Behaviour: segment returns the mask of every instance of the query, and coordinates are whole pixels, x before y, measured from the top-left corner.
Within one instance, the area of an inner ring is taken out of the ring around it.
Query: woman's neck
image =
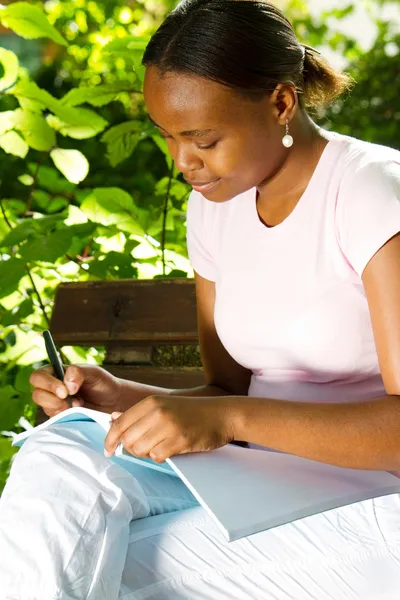
[[[295,142],[288,152],[287,159],[276,173],[268,180],[257,187],[257,208],[260,219],[269,227],[277,225],[287,218],[294,208],[306,189],[325,147],[329,140],[324,133],[311,119],[307,114],[300,111],[293,120],[290,132]]]

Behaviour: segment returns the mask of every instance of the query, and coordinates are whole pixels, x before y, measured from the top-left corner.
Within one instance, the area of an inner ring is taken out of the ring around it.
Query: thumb
[[[64,382],[70,395],[75,395],[78,391],[82,385],[84,381],[84,374],[80,368],[76,366],[69,366],[65,373]]]

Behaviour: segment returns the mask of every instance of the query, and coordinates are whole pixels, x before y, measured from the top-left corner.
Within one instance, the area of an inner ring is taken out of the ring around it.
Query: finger
[[[131,418],[129,421],[129,414],[130,410],[123,414],[113,422],[106,436],[104,444],[104,452],[105,456],[112,456],[114,453],[117,446],[121,443],[127,448],[129,447],[124,444],[134,445],[135,441],[147,433],[151,426],[145,416],[135,421]]]
[[[66,387],[70,395],[75,395],[81,387],[85,380],[85,374],[82,369],[75,365],[71,365],[73,366],[68,366],[65,372],[64,381]]]
[[[65,399],[68,395],[68,391],[65,385],[55,377],[49,373],[53,372],[52,367],[50,367],[51,371],[47,368],[41,369],[33,372],[30,377],[30,381],[31,385],[35,387],[49,392],[55,395],[61,399]]]
[[[124,448],[133,455],[142,458],[150,458],[150,453],[158,444],[164,440],[165,436],[165,431],[149,428],[147,432],[137,437],[136,434],[133,438],[131,435],[131,430],[128,430],[126,434],[122,437],[121,442]],[[143,427],[145,430],[145,426],[143,423]]]
[[[52,416],[57,413],[69,409],[68,401],[60,399],[53,394],[44,390],[38,388],[33,391],[32,398],[37,405],[42,407],[44,411],[48,416]]]
[[[176,455],[182,453],[182,448],[174,442],[173,438],[166,438],[159,443],[151,449],[149,453],[149,457],[155,462],[160,464],[166,461],[166,459]]]

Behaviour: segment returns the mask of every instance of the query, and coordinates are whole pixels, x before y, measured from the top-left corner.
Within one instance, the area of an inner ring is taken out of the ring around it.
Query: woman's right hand
[[[30,378],[30,383],[35,387],[32,397],[34,402],[42,408],[47,416],[51,417],[69,408],[67,399],[68,395],[74,396],[72,406],[81,406],[109,413],[120,410],[119,402],[121,394],[120,380],[109,373],[101,367],[89,365],[73,365],[66,367],[64,381],[62,382],[56,378],[52,367],[48,366],[33,372]]]

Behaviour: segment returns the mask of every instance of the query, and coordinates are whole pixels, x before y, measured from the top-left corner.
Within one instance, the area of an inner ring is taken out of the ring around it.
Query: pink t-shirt
[[[256,207],[256,188],[252,189],[224,203],[214,203],[193,190],[189,200],[187,218],[187,238],[189,254],[194,270],[216,284],[215,326],[224,347],[236,361],[252,371],[249,395],[283,400],[340,402],[380,397],[386,394],[380,373],[368,306],[361,278],[364,267],[383,244],[400,230],[400,151],[337,134],[325,132],[330,138],[305,192],[292,212],[281,224],[268,229],[259,219]]]

